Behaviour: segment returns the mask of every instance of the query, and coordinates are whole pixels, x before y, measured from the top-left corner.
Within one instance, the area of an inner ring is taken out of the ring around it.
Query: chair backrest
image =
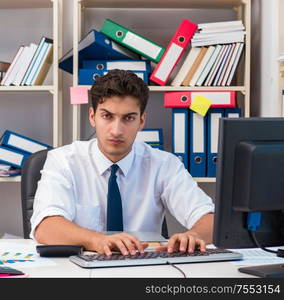
[[[37,184],[41,177],[41,173],[40,172],[42,169],[46,159],[48,150],[44,150],[31,154],[26,160],[22,169],[21,189],[22,209],[23,226],[24,234],[24,238],[28,238],[31,230],[31,225],[30,220],[33,213],[33,206],[34,198],[37,188]]]
[[[26,160],[22,169],[21,189],[22,209],[22,213],[24,234],[24,238],[28,238],[31,230],[31,225],[30,220],[33,213],[33,206],[34,198],[37,188],[37,184],[41,177],[41,173],[40,172],[42,169],[46,159],[48,150],[43,150],[30,155]],[[163,220],[162,230],[161,235],[168,239],[168,231],[167,226],[166,219]]]

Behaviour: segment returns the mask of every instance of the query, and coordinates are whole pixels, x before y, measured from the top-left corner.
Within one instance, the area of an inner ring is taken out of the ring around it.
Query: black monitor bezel
[[[284,141],[284,118],[221,118],[219,126],[218,157],[216,183],[215,216],[213,234],[213,242],[215,246],[225,248],[247,248],[256,247],[248,231],[244,225],[246,221],[246,213],[234,210],[233,205],[234,172],[235,152],[236,147],[240,141],[260,140],[263,141],[267,140]],[[281,230],[272,230],[276,226],[275,222],[283,215],[278,211],[272,212],[263,212],[263,221],[262,228],[256,233],[258,241],[261,245],[266,247],[271,246],[278,246],[283,244],[283,228]]]

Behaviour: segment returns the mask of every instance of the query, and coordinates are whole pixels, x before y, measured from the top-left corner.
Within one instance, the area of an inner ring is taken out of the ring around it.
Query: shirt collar
[[[99,149],[97,140],[96,138],[94,145],[94,151],[95,161],[99,171],[100,175],[103,175],[114,163],[105,156]],[[134,159],[134,153],[135,155],[134,148],[134,143],[131,150],[123,159],[115,163],[118,165],[124,176],[127,176]]]

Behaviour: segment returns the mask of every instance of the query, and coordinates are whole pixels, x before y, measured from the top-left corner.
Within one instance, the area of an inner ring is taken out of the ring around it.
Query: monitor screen
[[[275,246],[280,246],[284,244],[284,118],[220,118],[216,186],[216,205],[213,240],[214,246],[225,248],[241,248],[256,247],[247,228],[248,215],[252,212],[261,212],[261,221],[255,235],[260,245],[264,247]]]

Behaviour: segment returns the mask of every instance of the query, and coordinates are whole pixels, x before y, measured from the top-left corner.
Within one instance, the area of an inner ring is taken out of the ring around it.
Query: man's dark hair
[[[103,103],[106,98],[110,98],[114,96],[124,97],[127,96],[131,96],[135,98],[139,101],[141,115],[144,112],[146,107],[149,96],[149,89],[146,83],[135,74],[133,72],[116,69],[109,71],[105,76],[96,76],[96,80],[91,89],[91,99],[93,108],[95,113],[99,103]]]

